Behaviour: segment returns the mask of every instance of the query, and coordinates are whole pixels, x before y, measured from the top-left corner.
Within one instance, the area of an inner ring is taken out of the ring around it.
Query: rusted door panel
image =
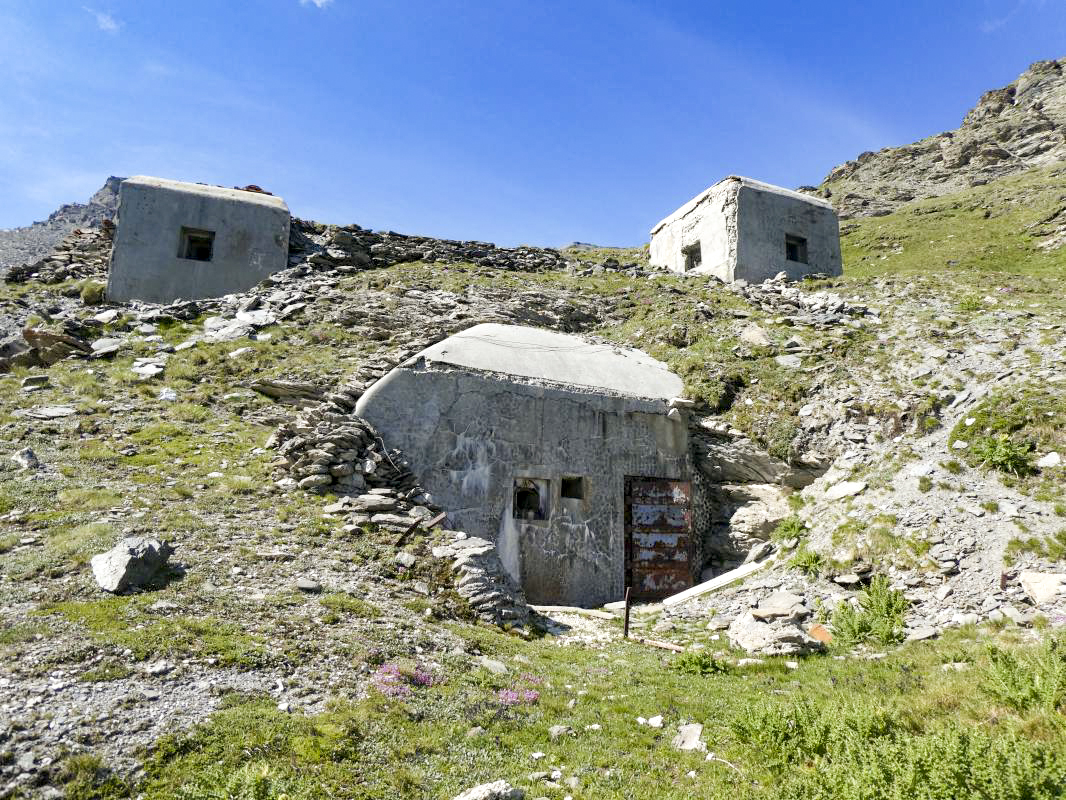
[[[631,477],[626,479],[625,508],[625,553],[627,585],[632,587],[632,597],[639,599],[658,599],[668,596],[691,586],[693,548],[691,517],[691,483],[684,481]]]

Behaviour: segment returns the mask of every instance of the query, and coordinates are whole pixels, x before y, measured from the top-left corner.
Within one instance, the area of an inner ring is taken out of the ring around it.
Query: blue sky
[[[283,196],[298,217],[447,237],[556,246],[575,240],[621,245],[643,243],[651,224],[727,173],[739,173],[786,186],[818,183],[830,168],[864,151],[904,143],[957,126],[982,91],[1009,83],[1033,60],[1066,57],[1066,0],[962,0],[875,2],[644,2],[617,0],[382,0],[84,0],[0,0],[0,229],[40,220],[63,202],[83,201],[110,175],[144,174],[229,185],[255,183]]]

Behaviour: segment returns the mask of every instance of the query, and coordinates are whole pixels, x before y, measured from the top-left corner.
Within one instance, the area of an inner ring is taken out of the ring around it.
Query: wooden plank
[[[744,564],[735,569],[662,600],[663,605],[670,606],[679,604],[696,597],[709,593],[726,586],[737,580],[744,578],[766,567],[775,562],[775,557],[771,557],[763,561]]]
[[[563,613],[576,614],[593,617],[599,619],[608,619],[612,620],[618,617],[614,614],[594,609],[587,609],[579,607],[552,605],[530,605],[529,607],[535,611],[549,617],[552,613]]]

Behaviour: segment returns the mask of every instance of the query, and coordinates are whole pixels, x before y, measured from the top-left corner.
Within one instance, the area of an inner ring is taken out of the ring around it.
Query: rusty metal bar
[[[631,587],[627,586],[625,591],[625,595],[623,638],[629,638],[630,616],[631,607],[630,602],[630,597]]]

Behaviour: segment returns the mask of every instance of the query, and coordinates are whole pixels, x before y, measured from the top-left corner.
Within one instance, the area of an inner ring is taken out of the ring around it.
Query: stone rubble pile
[[[100,278],[106,279],[112,246],[113,225],[107,223],[99,228],[78,228],[64,237],[50,254],[35,262],[11,268],[5,277],[6,282],[21,283],[30,280],[46,284],[55,284],[69,279]]]
[[[769,313],[782,316],[784,321],[796,325],[826,328],[843,324],[855,327],[881,323],[879,316],[865,305],[848,303],[844,298],[834,292],[822,291],[808,292],[788,280],[783,272],[758,284],[750,284],[742,279],[726,286],[732,291],[742,296],[753,305]]]
[[[328,225],[292,218],[290,241],[290,264],[346,272],[386,267],[396,264],[418,261],[433,263],[472,263],[497,270],[530,272],[567,269],[572,263],[556,249],[524,246],[506,249],[487,242],[446,240],[389,232],[374,232],[356,225],[340,226]]]
[[[728,627],[727,635],[731,644],[753,655],[796,655],[824,649],[824,644],[805,631],[802,626],[813,614],[804,597],[787,591],[778,591],[760,599],[754,607],[739,614]]]
[[[525,627],[529,624],[530,610],[521,589],[503,568],[497,549],[492,542],[460,532],[453,532],[451,542],[433,548],[433,557],[451,560],[456,590],[468,603],[482,621],[502,627]]]
[[[295,420],[281,425],[269,439],[266,446],[277,450],[280,456],[274,463],[280,485],[321,493],[329,492],[340,495],[360,494],[368,488],[386,488],[410,498],[419,498],[419,502],[429,502],[409,467],[409,463],[398,450],[388,450],[380,436],[368,422],[354,415],[355,404],[362,392],[362,386],[349,385],[329,394],[322,402],[303,411]]]

